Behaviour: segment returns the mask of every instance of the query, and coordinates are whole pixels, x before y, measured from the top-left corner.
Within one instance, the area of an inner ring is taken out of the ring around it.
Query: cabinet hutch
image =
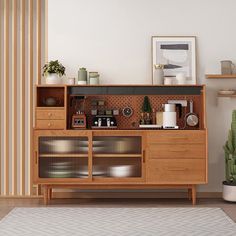
[[[132,86],[120,85],[88,86],[66,85],[50,86],[38,85],[36,89],[36,98],[33,155],[33,175],[34,183],[44,186],[44,201],[46,205],[52,196],[52,188],[110,189],[145,189],[168,188],[183,188],[188,190],[188,197],[196,204],[196,185],[207,183],[207,132],[205,118],[205,85],[166,86],[136,85]],[[194,111],[200,120],[196,127],[189,127],[185,125],[184,117],[189,111],[189,107],[182,108],[182,116],[177,116],[177,123],[180,129],[170,130],[157,128],[139,128],[140,117],[144,96],[148,96],[152,108],[161,110],[161,105],[171,100],[192,100],[194,104]],[[108,119],[106,127],[102,125],[102,119],[98,122],[95,117],[112,118],[112,113],[117,121],[115,125]],[[127,114],[122,113],[126,107],[131,108],[131,113],[126,108]],[[78,115],[79,119],[73,119]]]

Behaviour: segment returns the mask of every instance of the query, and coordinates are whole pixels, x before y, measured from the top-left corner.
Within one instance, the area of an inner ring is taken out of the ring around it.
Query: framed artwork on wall
[[[175,78],[177,74],[182,74],[186,79],[186,84],[196,84],[196,37],[192,36],[153,36],[152,39],[152,80],[154,77],[155,69],[155,65],[163,65],[164,77],[171,77]]]

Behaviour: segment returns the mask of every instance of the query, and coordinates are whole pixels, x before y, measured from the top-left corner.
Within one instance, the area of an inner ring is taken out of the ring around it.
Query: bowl
[[[110,166],[108,169],[108,173],[110,177],[120,177],[118,178],[124,177],[122,178],[127,177],[131,177],[133,174],[134,170],[134,166],[130,165],[118,165],[116,166]]]

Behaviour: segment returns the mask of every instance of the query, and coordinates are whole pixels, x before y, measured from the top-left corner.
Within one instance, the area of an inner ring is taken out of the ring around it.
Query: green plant
[[[233,110],[232,115],[231,129],[229,131],[228,135],[228,139],[225,144],[224,146],[225,156],[225,171],[226,179],[227,183],[236,184],[236,110]]]
[[[152,111],[151,105],[149,100],[148,96],[145,96],[144,99],[142,107],[142,112],[151,113]]]
[[[57,60],[53,61],[50,61],[44,65],[43,70],[43,76],[54,73],[58,74],[60,77],[64,75],[65,73],[65,67]]]

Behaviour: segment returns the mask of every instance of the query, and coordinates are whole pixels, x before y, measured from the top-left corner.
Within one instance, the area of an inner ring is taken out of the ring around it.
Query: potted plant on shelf
[[[43,76],[46,76],[46,84],[61,84],[61,78],[64,74],[65,76],[65,67],[57,60],[53,61],[50,61],[44,65],[43,70]]]
[[[223,183],[223,199],[227,201],[229,201],[236,202],[236,111],[235,109],[232,113],[232,117],[231,128],[229,131],[228,138],[225,145],[224,144],[225,158],[225,173],[226,179]]]

